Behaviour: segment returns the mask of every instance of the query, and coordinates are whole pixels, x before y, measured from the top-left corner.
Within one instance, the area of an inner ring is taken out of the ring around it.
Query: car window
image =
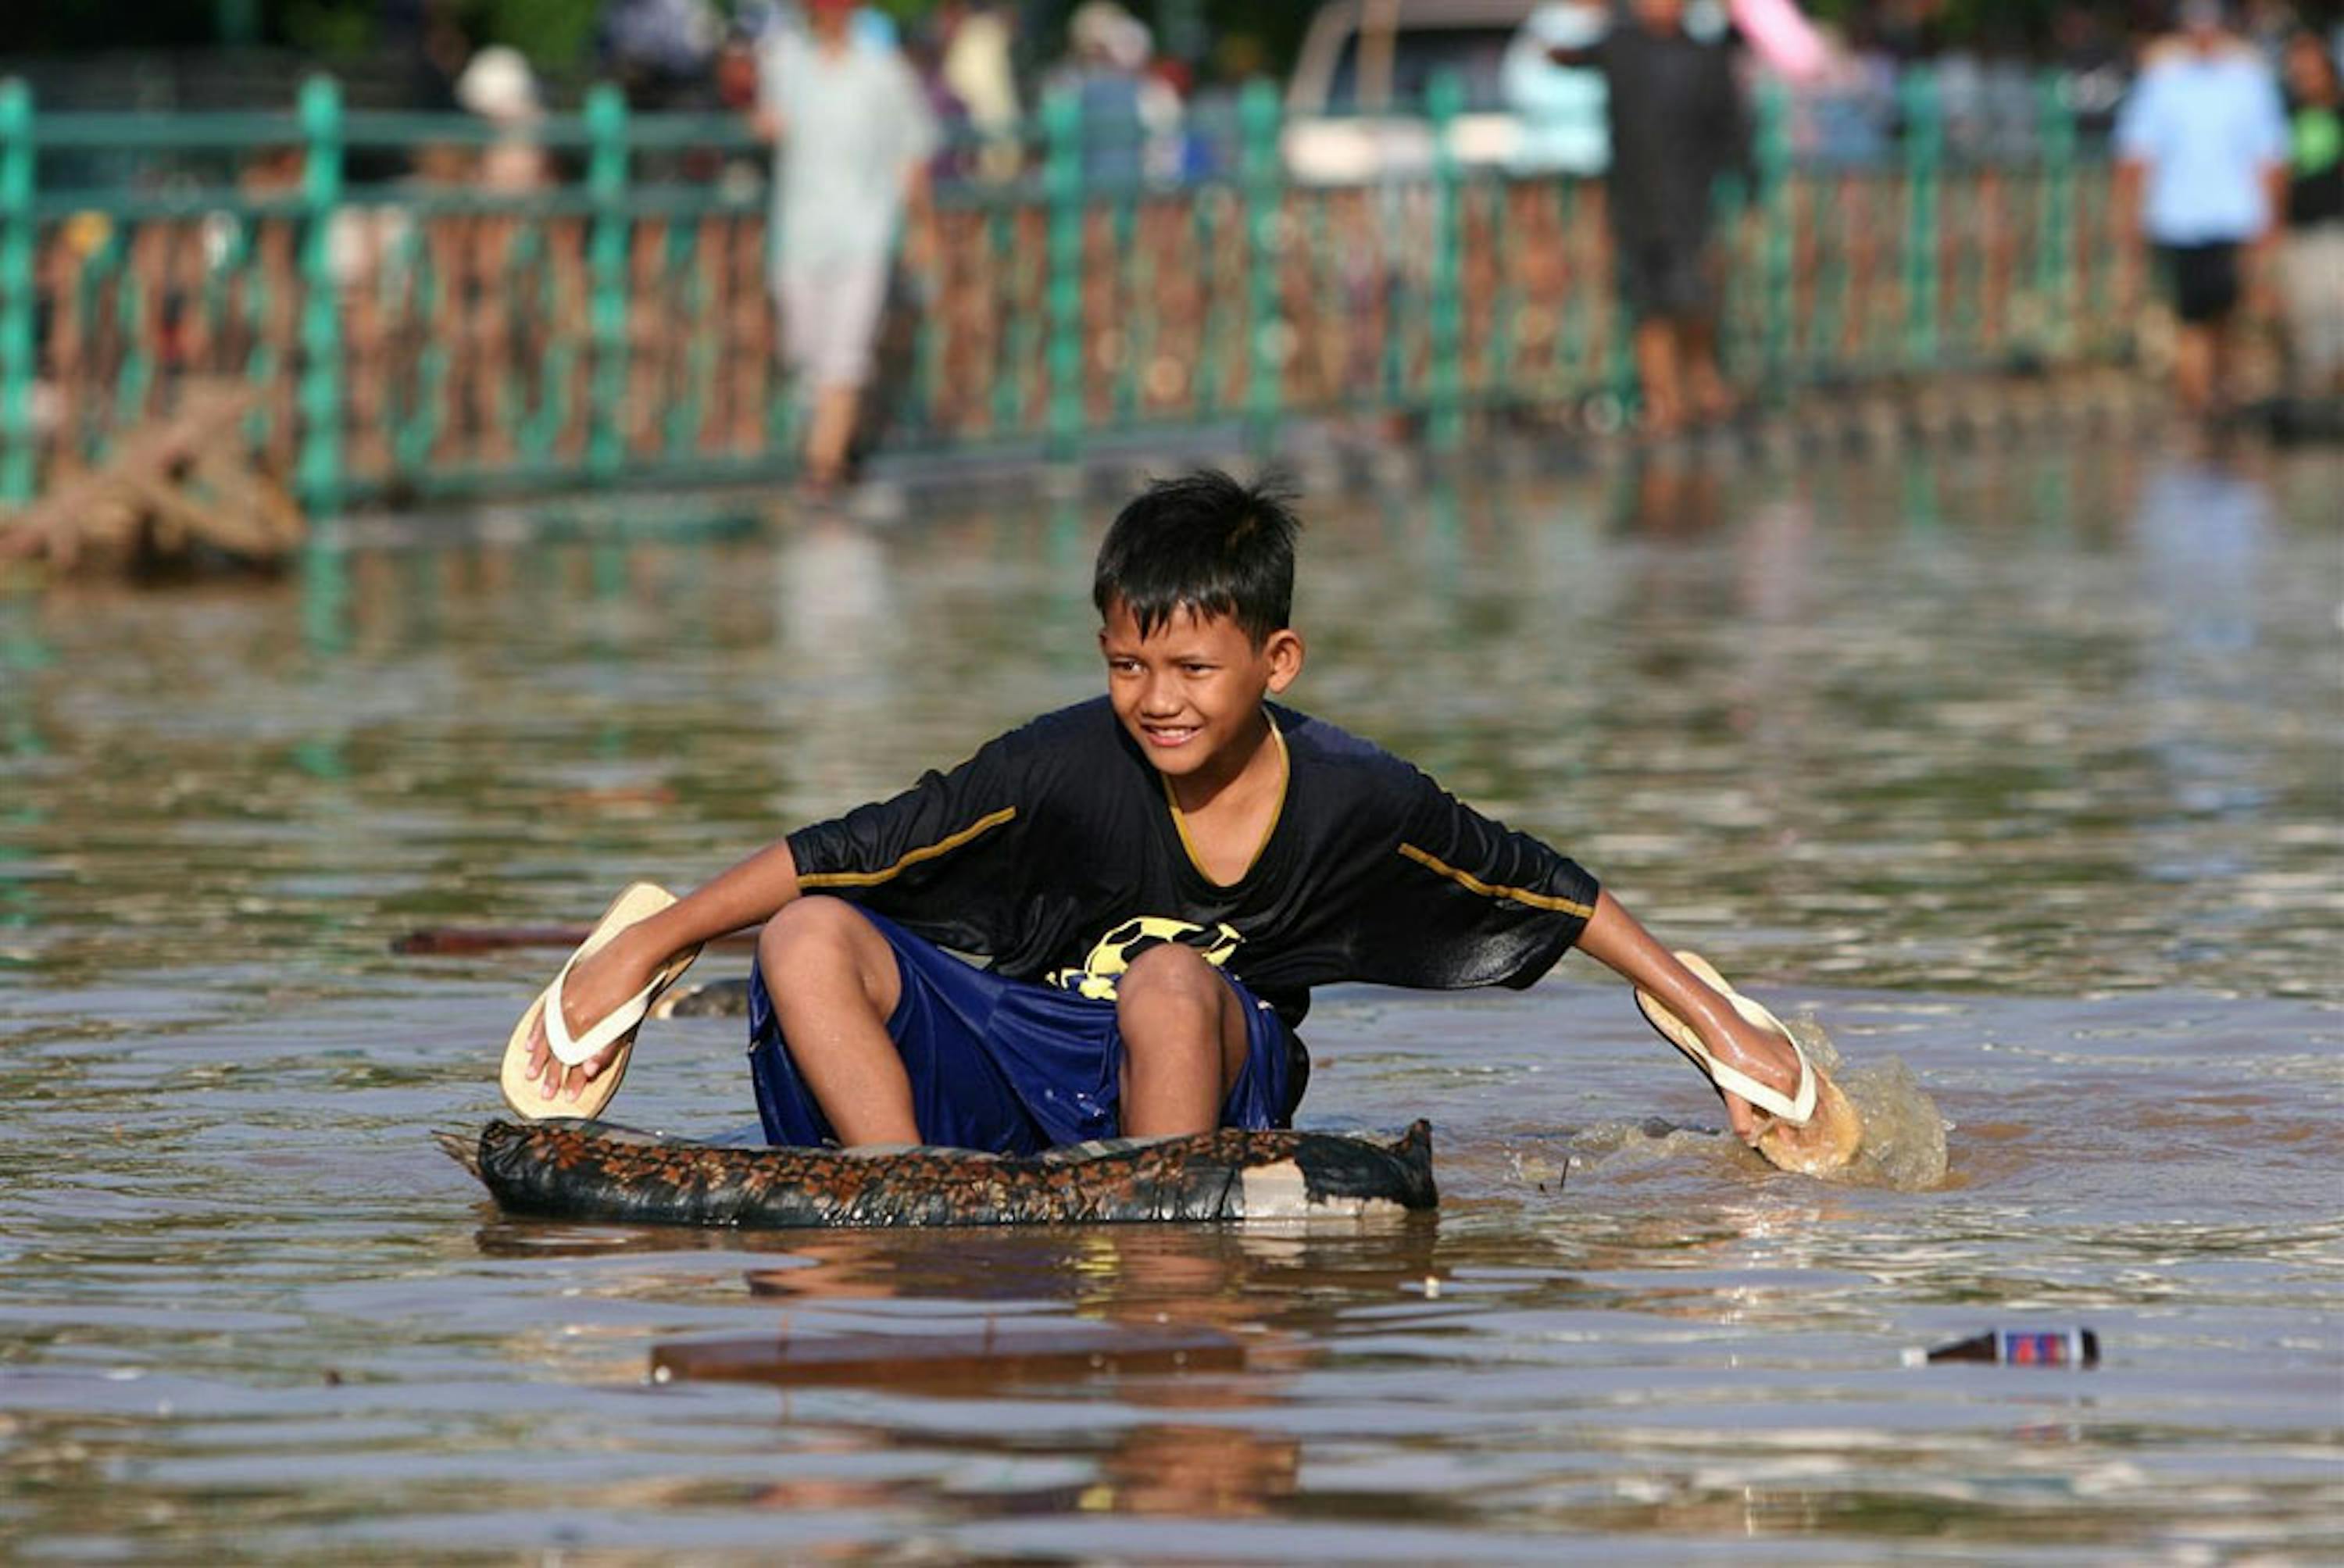
[[[1349,113],[1358,109],[1359,35],[1354,30],[1343,35],[1329,77],[1329,84],[1324,108],[1330,113]]]
[[[1505,26],[1457,26],[1403,29],[1396,37],[1392,64],[1393,103],[1411,110],[1420,109],[1433,78],[1443,71],[1455,71],[1462,77],[1468,108],[1479,111],[1498,108],[1503,105],[1502,64],[1514,30]],[[1323,112],[1336,114],[1359,113],[1360,35],[1355,31],[1343,34],[1331,66]]]
[[[1502,105],[1502,63],[1514,29],[1508,27],[1460,26],[1405,30],[1398,35],[1393,67],[1394,102],[1412,107],[1421,106],[1434,76],[1444,71],[1455,71],[1462,79],[1468,108],[1479,111],[1497,108]]]

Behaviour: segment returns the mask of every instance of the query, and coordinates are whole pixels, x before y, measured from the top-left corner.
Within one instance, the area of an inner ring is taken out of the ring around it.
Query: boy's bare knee
[[[1240,1032],[1230,1022],[1233,996],[1221,975],[1193,949],[1167,943],[1140,955],[1118,980],[1117,1024],[1128,1053],[1174,1071],[1185,1071],[1190,1064],[1201,1074],[1217,1077],[1215,1064],[1226,1056],[1228,1037]]]
[[[1152,1136],[1203,1130],[1213,1125],[1218,1102],[1241,1070],[1247,1034],[1233,992],[1223,976],[1193,949],[1167,943],[1141,954],[1118,980],[1117,1020],[1124,1046],[1122,1128],[1129,1136]]]
[[[860,918],[848,904],[834,897],[814,895],[793,900],[770,917],[763,927],[759,941],[759,957],[785,960],[810,949],[834,948],[851,938],[848,923]]]
[[[1220,976],[1196,949],[1177,944],[1165,942],[1140,954],[1117,980],[1118,1012],[1127,1028],[1133,1017],[1175,1008],[1194,1008],[1216,1016],[1228,992]]]
[[[758,939],[759,967],[778,1007],[788,995],[823,993],[849,979],[885,1010],[893,1009],[899,986],[893,949],[861,911],[842,899],[810,895],[789,903],[766,922]]]

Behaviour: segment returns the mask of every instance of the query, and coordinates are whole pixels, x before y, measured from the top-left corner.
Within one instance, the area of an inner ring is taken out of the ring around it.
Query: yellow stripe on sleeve
[[[884,884],[913,865],[943,855],[1015,819],[1017,808],[1010,806],[993,813],[935,843],[910,851],[884,870],[869,872],[843,872],[803,875],[797,879],[801,889],[869,887]]]
[[[1584,920],[1592,916],[1591,905],[1516,887],[1492,885],[1450,865],[1426,851],[1404,842],[1399,847],[1399,854],[1456,883],[1477,895],[1519,903],[1531,907],[1570,915]]]

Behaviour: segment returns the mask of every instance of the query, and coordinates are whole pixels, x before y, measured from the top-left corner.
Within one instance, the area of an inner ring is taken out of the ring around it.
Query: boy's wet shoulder
[[[1276,703],[1264,704],[1278,724],[1291,754],[1330,764],[1413,771],[1411,765],[1382,745],[1329,722]]]

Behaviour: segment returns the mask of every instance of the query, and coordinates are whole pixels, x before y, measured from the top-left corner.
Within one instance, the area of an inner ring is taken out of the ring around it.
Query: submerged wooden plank
[[[892,1388],[969,1388],[1095,1376],[1243,1370],[1246,1349],[1235,1337],[1214,1330],[1141,1325],[996,1327],[989,1324],[984,1330],[936,1334],[855,1333],[796,1337],[784,1335],[660,1344],[651,1351],[653,1381],[686,1380],[770,1382],[785,1387],[882,1383]]]

